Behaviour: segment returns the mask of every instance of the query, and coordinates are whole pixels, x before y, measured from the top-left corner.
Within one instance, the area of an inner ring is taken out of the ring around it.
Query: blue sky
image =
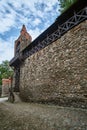
[[[0,0],[0,63],[5,60],[11,60],[11,59],[14,55],[14,42],[18,37],[20,35],[20,31],[22,27],[22,26],[24,23],[26,27],[28,32],[29,32],[32,37],[33,40],[39,35],[52,24],[55,20],[58,15],[59,17],[59,10],[58,12],[59,6],[58,0],[23,0]]]

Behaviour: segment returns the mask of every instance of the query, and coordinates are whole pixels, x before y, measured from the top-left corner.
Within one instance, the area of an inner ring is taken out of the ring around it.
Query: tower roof
[[[25,25],[23,25],[21,31],[20,30],[20,35],[16,41],[15,42],[15,51],[16,49],[16,48],[20,42],[21,43],[23,44],[22,42],[23,40],[26,48],[27,42],[28,40],[30,44],[32,41],[32,37],[31,36],[27,31]]]
[[[16,41],[15,42],[21,41],[19,42],[21,42],[24,37],[25,39],[30,41],[31,43],[32,39],[32,38],[30,34],[28,33],[26,28],[25,25],[23,25],[21,31],[20,30],[20,35]]]
[[[27,31],[25,25],[23,25],[21,30],[20,33],[20,37],[24,36],[26,39],[32,41],[32,37],[30,35]]]
[[[27,31],[25,25],[23,25],[21,31],[20,30],[21,35],[22,33],[26,33]]]

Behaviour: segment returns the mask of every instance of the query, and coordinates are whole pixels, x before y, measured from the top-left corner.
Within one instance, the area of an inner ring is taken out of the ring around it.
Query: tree
[[[62,13],[66,11],[69,7],[77,1],[78,0],[58,0],[60,4],[60,12]]]
[[[0,86],[2,83],[2,79],[4,78],[8,78],[12,76],[13,75],[13,71],[11,67],[9,65],[9,61],[5,60],[7,61],[3,61],[0,65]]]

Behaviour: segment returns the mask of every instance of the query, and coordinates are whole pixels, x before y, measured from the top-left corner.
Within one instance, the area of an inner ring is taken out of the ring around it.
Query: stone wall
[[[8,79],[2,79],[2,97],[10,95],[9,94],[9,89],[11,86],[11,79],[10,78]]]
[[[65,34],[59,39],[48,46],[29,57],[23,63],[20,68],[20,95],[22,99],[26,101],[43,102],[52,102],[60,105],[64,105],[80,107],[86,107],[87,101],[87,21],[84,21],[77,26],[72,29]]]

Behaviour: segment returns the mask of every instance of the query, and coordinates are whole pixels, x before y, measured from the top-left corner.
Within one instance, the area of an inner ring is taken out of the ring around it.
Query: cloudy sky
[[[14,55],[14,42],[18,37],[23,24],[25,24],[26,27],[28,32],[29,32],[32,37],[33,40],[39,35],[52,24],[55,20],[58,15],[59,17],[59,10],[58,12],[59,6],[58,0],[0,0],[0,63],[5,60],[10,60]]]

